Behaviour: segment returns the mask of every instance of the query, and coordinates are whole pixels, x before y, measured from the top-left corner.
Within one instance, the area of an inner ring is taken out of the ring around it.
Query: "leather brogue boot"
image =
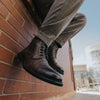
[[[57,52],[60,47],[60,46],[56,41],[52,43],[48,49],[46,55],[48,62],[50,66],[61,74],[63,75],[64,74],[64,70],[61,66],[57,64],[56,58]]]
[[[54,70],[50,67],[46,58],[46,54],[45,56],[46,51],[46,47],[45,43],[40,40],[39,38],[35,37],[30,44],[30,45],[17,55],[15,59],[20,59],[22,62],[24,68],[27,72],[36,77],[46,82],[59,86],[63,86],[62,79],[62,78],[59,73]]]

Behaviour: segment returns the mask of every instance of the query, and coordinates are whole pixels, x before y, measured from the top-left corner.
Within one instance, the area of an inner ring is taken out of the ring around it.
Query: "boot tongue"
[[[44,47],[43,43],[41,43],[41,46],[39,50],[40,50],[39,53],[40,55],[38,56],[42,57],[45,56],[45,45]]]
[[[38,44],[34,54],[32,58],[35,59],[39,59],[45,57],[45,45],[41,42],[42,43]]]

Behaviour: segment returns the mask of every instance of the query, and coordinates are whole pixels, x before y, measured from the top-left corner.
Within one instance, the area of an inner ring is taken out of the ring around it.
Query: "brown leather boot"
[[[59,86],[63,86],[62,79],[62,78],[59,73],[58,73],[51,68],[48,63],[45,56],[46,46],[39,38],[35,37],[28,47],[18,54],[15,59],[20,59],[22,62],[24,69],[32,75],[46,82]]]
[[[46,56],[49,64],[50,66],[61,74],[63,75],[64,74],[64,70],[61,66],[57,64],[56,58],[57,52],[60,47],[60,46],[56,41],[52,43],[48,49],[47,52]]]

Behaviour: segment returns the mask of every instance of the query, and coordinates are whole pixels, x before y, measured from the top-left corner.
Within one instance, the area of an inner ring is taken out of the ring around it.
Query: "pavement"
[[[100,94],[93,94],[81,93],[76,93],[75,96],[73,96],[71,100],[100,100]]]

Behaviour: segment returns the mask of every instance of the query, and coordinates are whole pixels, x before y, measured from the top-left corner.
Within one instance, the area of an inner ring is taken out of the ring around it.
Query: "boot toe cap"
[[[49,74],[52,79],[59,82],[62,81],[62,78],[60,74],[56,72],[52,72]]]

